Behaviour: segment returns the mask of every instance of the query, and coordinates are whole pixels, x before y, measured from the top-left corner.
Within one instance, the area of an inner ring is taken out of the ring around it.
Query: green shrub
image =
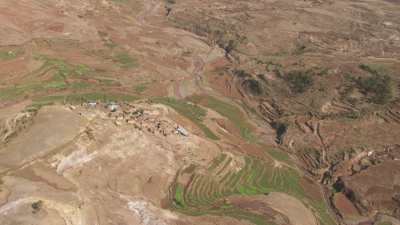
[[[242,82],[242,87],[248,92],[252,95],[255,96],[259,96],[263,94],[264,92],[262,85],[258,80],[250,78]]]
[[[302,93],[308,90],[313,84],[313,78],[310,72],[306,71],[299,71],[295,70],[297,71],[292,71],[287,75],[286,79],[292,91],[293,91],[296,93]]]
[[[139,84],[135,86],[134,85],[134,90],[135,92],[140,94],[144,92],[144,90],[145,92],[147,88],[147,84],[143,83],[144,84]]]
[[[121,52],[117,54],[113,57],[114,62],[118,63],[121,68],[130,68],[137,67],[138,65],[137,61],[131,56],[127,53],[125,52]]]
[[[361,69],[374,75],[380,75],[386,73],[386,70],[382,66],[375,64],[362,64],[358,67]]]
[[[373,74],[374,75],[368,77],[362,78],[357,78],[356,82],[359,88],[363,93],[369,97],[370,101],[376,104],[384,104],[391,100],[392,96],[391,79],[392,78],[387,75],[383,75]]]

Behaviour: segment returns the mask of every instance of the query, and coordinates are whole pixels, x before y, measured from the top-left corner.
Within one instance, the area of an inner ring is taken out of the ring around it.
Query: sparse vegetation
[[[27,79],[22,82],[22,84],[18,84],[8,87],[4,88],[0,90],[0,99],[14,99],[24,95],[36,94],[42,92],[50,90],[60,90],[68,88],[77,89],[86,87],[90,84],[81,80],[82,77],[87,75],[92,71],[91,68],[86,65],[82,64],[76,64],[76,65],[68,63],[64,60],[50,57],[42,55],[38,55],[34,58],[43,62],[43,65],[38,69],[27,75]],[[36,79],[44,74],[51,72],[52,75],[50,79],[42,80]],[[78,81],[67,84],[66,79],[75,79]]]
[[[92,87],[92,84],[88,82],[80,81],[76,81],[74,82],[69,84],[69,85],[72,89],[76,89],[80,90],[90,88],[91,85]]]
[[[387,74],[387,70],[382,66],[378,64],[360,64],[359,68],[373,75],[382,75]]]
[[[375,64],[362,64],[358,67],[369,74],[362,75],[357,77],[349,73],[345,75],[346,82],[344,87],[341,93],[342,99],[354,105],[358,103],[363,102],[362,100],[366,100],[371,103],[382,105],[390,102],[393,98],[393,82],[392,77],[388,75],[388,71],[385,67]],[[365,98],[351,96],[352,93],[357,93],[358,96],[365,96]]]
[[[139,85],[134,86],[134,90],[135,92],[140,94],[144,92],[147,88],[147,84],[143,83],[141,84],[137,84]]]
[[[37,60],[43,61],[44,63],[41,69],[46,68],[52,68],[56,71],[55,72],[54,76],[66,77],[67,76],[83,76],[87,75],[92,71],[90,67],[84,64],[71,64],[62,59],[54,58],[48,56],[42,55],[38,55],[34,58]]]
[[[207,169],[211,171],[214,170],[226,159],[227,155],[225,154],[221,154],[212,161],[210,167]]]
[[[264,92],[264,90],[261,83],[257,80],[252,78],[248,79],[246,79],[246,80],[242,82],[242,87],[249,93],[254,96],[259,96],[263,94]]]
[[[114,101],[124,101],[129,102],[134,101],[138,99],[138,97],[130,95],[119,93],[101,93],[93,92],[91,93],[81,93],[75,94],[57,95],[53,95],[35,98],[34,101],[35,104],[50,104],[56,102],[80,103],[84,102],[93,101],[107,102]]]
[[[98,83],[99,81],[101,85],[108,86],[120,86],[120,83],[118,81],[111,79],[97,79]]]
[[[286,77],[287,82],[288,82],[290,87],[293,92],[298,93],[302,93],[308,90],[313,84],[313,78],[310,72],[306,71],[301,71],[296,70],[296,71],[290,71]]]
[[[228,22],[224,20],[220,20],[215,18],[207,20],[203,20],[199,18],[199,20],[187,21],[174,20],[175,24],[179,27],[190,31],[200,36],[207,38],[210,44],[217,45],[225,51],[225,56],[229,59],[242,43],[246,41],[246,36],[240,33],[240,29],[235,25]]]
[[[111,49],[115,48],[116,46],[117,48],[117,45],[109,36],[107,32],[99,31],[98,33],[102,40],[105,46]],[[118,0],[119,1],[127,1],[125,0]],[[113,0],[115,1],[117,1],[115,0]]]
[[[318,1],[136,0],[104,0],[60,1],[41,0],[37,1],[5,1],[1,2],[0,75],[0,169],[5,177],[0,183],[10,201],[1,210],[8,215],[0,219],[5,225],[21,222],[35,224],[58,220],[63,211],[72,217],[92,204],[96,207],[81,215],[83,220],[116,224],[125,224],[135,221],[152,224],[168,223],[185,224],[207,223],[214,224],[244,223],[264,225],[302,224],[309,225],[330,225],[369,222],[378,225],[394,225],[400,214],[400,181],[399,146],[400,124],[400,59],[399,55],[400,7],[399,0],[375,1]],[[23,208],[12,211],[15,202]],[[173,212],[163,210],[170,205]],[[182,214],[203,216],[195,218]],[[80,218],[70,218],[72,223]]]
[[[328,206],[324,201],[312,201],[310,203],[312,207],[315,211],[319,217],[319,219],[322,225],[334,225],[336,224],[331,215],[330,214]]]
[[[356,80],[356,82],[358,86],[365,95],[367,95],[370,101],[376,104],[384,104],[388,102],[392,99],[392,94],[391,79],[388,75],[384,75],[374,74],[372,76],[361,78],[361,77]]]
[[[290,162],[290,158],[288,154],[285,152],[281,150],[277,149],[268,149],[268,151],[267,151],[270,156],[272,156],[272,158],[277,159],[275,160],[286,162]]]
[[[381,222],[377,225],[394,225],[392,223],[388,221],[383,221],[385,222]]]
[[[119,52],[113,56],[113,61],[115,62],[122,68],[128,69],[133,68],[138,66],[138,63],[136,59],[131,56],[131,55],[126,52]]]
[[[276,63],[272,61],[262,62],[263,61],[259,62],[262,63],[266,65],[265,68],[267,72],[274,72],[276,75],[281,76],[284,74],[283,70],[283,66],[281,64],[277,63]]]
[[[250,74],[244,70],[240,69],[236,69],[232,71],[233,75],[237,76],[239,78],[243,79],[247,78],[251,78],[251,74]]]
[[[279,144],[283,143],[284,137],[289,127],[288,123],[278,121],[274,121],[271,125],[276,131],[276,142]]]
[[[23,54],[25,52],[21,49],[16,49],[18,50],[1,51],[0,52],[0,60],[2,60],[2,61],[14,59]]]
[[[40,91],[41,89],[41,85],[37,83],[33,83],[35,84],[17,85],[16,85],[9,87],[5,87],[7,88],[0,89],[0,99],[5,100],[11,100],[16,98],[24,94],[26,94],[29,92],[36,91]]]
[[[166,4],[165,2],[165,8],[167,12],[166,14],[168,17],[171,12],[173,8],[173,5],[176,3],[175,0],[165,0]]]
[[[194,96],[188,99],[194,102],[200,104],[217,112],[231,121],[235,125],[237,126],[240,131],[241,136],[246,140],[252,142],[256,141],[254,136],[252,132],[252,127],[247,121],[245,117],[238,107],[222,101],[210,96]]]
[[[238,172],[227,166],[232,160],[229,156],[222,154],[213,161],[208,169],[208,173],[193,171],[191,173],[191,180],[186,184],[180,183],[179,177],[182,175],[188,176],[183,173],[178,174],[176,182],[172,187],[172,192],[171,205],[174,209],[187,214],[194,215],[214,214],[215,215],[224,215],[236,217],[235,215],[256,224],[271,224],[271,221],[266,218],[231,205],[224,200],[228,197],[234,195],[257,195],[272,192],[284,192],[297,198],[305,203],[311,202],[311,206],[317,213],[323,225],[331,225],[335,224],[331,218],[324,202],[315,202],[311,199],[307,199],[303,189],[299,184],[300,176],[295,170],[285,166],[279,167],[274,167],[272,162],[256,159],[251,157],[245,157],[245,165]]]
[[[36,213],[41,210],[42,206],[43,206],[43,202],[40,200],[38,201],[37,201],[31,204],[32,209],[33,209],[32,213]]]

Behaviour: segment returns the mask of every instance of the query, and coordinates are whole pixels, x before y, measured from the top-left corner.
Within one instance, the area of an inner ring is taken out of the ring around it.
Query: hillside
[[[13,225],[104,225],[230,224],[285,225],[400,225],[400,58],[400,2],[393,0],[369,1],[323,0],[249,0],[243,1],[209,0],[2,0],[0,7],[0,224]]]

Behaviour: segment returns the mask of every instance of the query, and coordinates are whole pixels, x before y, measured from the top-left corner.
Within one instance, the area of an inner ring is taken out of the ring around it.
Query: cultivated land
[[[392,0],[347,1],[311,0],[255,0],[239,1],[217,0],[4,0],[0,2],[0,224],[13,225],[127,225],[246,224],[269,225],[395,225],[400,224],[400,44],[400,3]]]

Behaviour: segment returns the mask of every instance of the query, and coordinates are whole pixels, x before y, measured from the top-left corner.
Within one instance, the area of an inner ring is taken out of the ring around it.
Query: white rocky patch
[[[80,150],[72,153],[68,156],[61,160],[59,164],[57,166],[57,174],[62,175],[65,170],[78,166],[82,165],[88,162],[89,162],[95,158],[97,154],[97,152],[96,152],[89,154],[85,151],[87,150]]]
[[[143,225],[167,225],[164,221],[159,218],[158,218],[156,214],[150,210],[151,205],[149,203],[142,200],[137,200],[139,201],[130,201],[128,202],[128,206],[129,210],[133,212],[138,216],[140,220]]]

